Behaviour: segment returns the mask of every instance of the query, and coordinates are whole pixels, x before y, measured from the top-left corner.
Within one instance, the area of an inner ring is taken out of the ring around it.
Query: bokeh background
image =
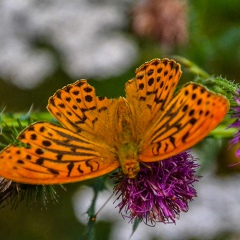
[[[33,103],[34,112],[44,111],[49,97],[58,89],[81,78],[86,78],[96,89],[98,95],[113,97],[124,96],[124,83],[133,77],[135,69],[143,63],[156,57],[161,58],[179,55],[196,63],[211,75],[220,76],[238,82],[240,74],[240,0],[137,0],[133,1],[125,0],[0,0],[0,107],[7,112],[27,112]],[[205,139],[194,151],[202,166],[199,173],[203,177],[196,185],[198,196],[190,205],[189,213],[182,213],[176,224],[159,224],[155,227],[140,226],[131,239],[135,240],[202,239],[240,239],[240,183],[239,166],[229,168],[228,165],[238,160],[234,158],[234,149],[228,150],[227,140]],[[47,209],[24,204],[20,204],[17,209],[4,208],[0,209],[0,237],[6,240],[37,239],[50,239],[66,240],[85,239],[84,234],[87,217],[85,213],[92,199],[92,189],[86,186],[101,181],[97,179],[92,181],[66,185],[67,193],[59,188],[58,204],[49,203]],[[129,239],[131,235],[132,225],[122,218],[111,199],[99,215],[96,231],[97,240]],[[108,191],[102,192],[98,199],[97,208],[101,206],[111,194],[111,184]],[[194,75],[183,69],[182,83],[193,79]]]

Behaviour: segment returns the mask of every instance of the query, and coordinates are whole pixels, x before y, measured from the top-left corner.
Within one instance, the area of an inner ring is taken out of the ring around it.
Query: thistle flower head
[[[156,222],[170,223],[171,222],[175,223],[175,219],[179,218],[180,212],[182,211],[186,212],[188,209],[188,204],[197,194],[196,190],[194,189],[193,184],[199,177],[195,175],[196,170],[199,166],[194,158],[189,151],[186,151],[162,161],[142,164],[140,171],[135,179],[131,179],[121,174],[115,175],[115,186],[114,191],[120,201],[118,204],[119,210],[124,217],[128,217],[131,221],[135,219],[142,221],[149,225],[155,225]]]
[[[235,134],[233,139],[230,140],[230,142],[232,145],[233,146],[240,142],[240,89],[238,89],[235,99],[236,103],[236,106],[233,106],[232,109],[233,111],[232,118],[235,118],[235,120],[231,125],[230,123],[229,128],[236,128],[238,129],[236,134]],[[239,159],[240,157],[240,148],[238,148],[236,152],[236,155]]]

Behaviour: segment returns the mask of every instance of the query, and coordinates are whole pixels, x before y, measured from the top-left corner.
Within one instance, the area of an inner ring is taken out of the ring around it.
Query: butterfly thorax
[[[116,147],[118,148],[118,153],[119,161],[121,165],[123,172],[126,175],[130,178],[134,178],[136,176],[140,169],[138,155],[138,148],[136,139],[136,135],[134,125],[132,120],[132,116],[130,108],[128,103],[126,99],[124,98],[120,98],[117,110],[117,128],[119,133],[117,142],[120,144]]]

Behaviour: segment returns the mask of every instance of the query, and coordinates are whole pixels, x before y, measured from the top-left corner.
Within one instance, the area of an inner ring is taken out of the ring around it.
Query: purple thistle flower
[[[236,120],[231,124],[230,124],[228,128],[237,128],[238,130],[234,137],[230,142],[232,145],[233,146],[240,142],[240,89],[238,89],[235,99],[237,105],[230,108],[233,110],[232,118],[236,118]],[[240,157],[240,148],[238,148],[238,150],[236,151],[236,155],[239,159]]]
[[[117,200],[121,199],[117,206],[123,217],[128,217],[131,221],[135,219],[142,221],[146,224],[151,225],[155,225],[156,222],[171,223],[175,223],[175,219],[178,219],[181,211],[188,212],[188,204],[193,198],[197,196],[197,193],[193,186],[194,182],[198,181],[199,177],[195,175],[196,170],[199,166],[194,158],[190,153],[190,151],[186,151],[162,161],[150,163],[145,163],[141,164],[141,169],[136,178],[135,179],[131,179],[124,175],[120,172],[114,176],[115,180],[115,184],[114,191],[117,196]]]

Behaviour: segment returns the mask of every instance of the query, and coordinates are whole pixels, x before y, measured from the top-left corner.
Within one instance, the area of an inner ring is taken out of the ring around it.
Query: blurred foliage
[[[135,68],[139,66],[144,62],[154,58],[171,57],[171,55],[179,55],[194,62],[203,69],[210,75],[221,76],[225,78],[239,82],[240,70],[239,66],[240,64],[240,0],[220,0],[191,0],[189,3],[189,42],[184,46],[180,46],[173,48],[167,56],[164,50],[158,42],[151,39],[138,38],[131,33],[130,20],[126,25],[126,29],[122,29],[122,34],[127,34],[135,40],[139,47],[139,56],[137,61],[134,66],[120,76],[106,79],[106,81],[97,81],[97,79],[89,79],[90,84],[96,88],[97,94],[110,97],[116,97],[124,94],[124,85],[127,80],[131,79],[134,75]],[[49,204],[47,209],[26,208],[23,204],[14,210],[7,208],[1,209],[0,226],[1,235],[6,240],[19,239],[56,239],[60,240],[69,239],[85,239],[84,235],[85,227],[77,221],[73,211],[71,196],[82,183],[68,184],[66,192],[60,190],[57,204]],[[12,85],[7,81],[0,80],[0,108],[6,107],[6,112],[14,112],[27,111],[33,103],[34,109],[40,111],[45,110],[48,98],[58,89],[76,80],[70,78],[59,66],[53,75],[48,78],[34,89],[28,90],[24,90]],[[107,239],[111,230],[109,223],[103,222],[99,222],[96,227],[96,239]],[[183,69],[182,83],[192,80],[196,76]],[[53,51],[52,47],[43,45],[41,39],[35,42],[36,48],[44,47]],[[219,144],[215,147],[212,152],[208,151],[208,155],[205,161],[212,157],[211,153],[216,154],[215,150],[218,150]],[[204,149],[206,149],[208,143],[204,143]],[[48,121],[49,115],[43,117]],[[231,236],[231,233],[225,233],[226,236]],[[219,236],[214,239],[225,239]],[[225,168],[229,164],[225,162]]]

